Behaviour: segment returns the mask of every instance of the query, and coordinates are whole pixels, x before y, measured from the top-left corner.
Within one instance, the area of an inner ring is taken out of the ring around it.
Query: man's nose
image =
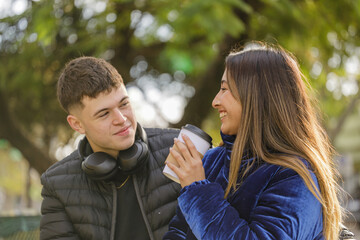
[[[116,124],[120,124],[124,123],[127,119],[127,117],[119,110],[121,109],[116,109],[114,112],[114,116],[113,123]]]

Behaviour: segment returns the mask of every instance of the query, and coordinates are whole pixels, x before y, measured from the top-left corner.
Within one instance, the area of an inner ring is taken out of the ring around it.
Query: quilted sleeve
[[[40,223],[40,240],[57,239],[62,239],[75,240],[79,238],[75,232],[73,226],[68,217],[65,211],[63,206],[51,189],[47,180],[46,173],[41,178],[41,183],[43,184],[43,188],[41,193],[43,200],[41,207],[41,211],[42,217]]]

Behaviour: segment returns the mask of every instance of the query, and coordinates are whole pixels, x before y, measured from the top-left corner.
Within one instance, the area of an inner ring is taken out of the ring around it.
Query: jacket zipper
[[[115,230],[116,224],[117,206],[117,191],[116,186],[112,181],[111,186],[113,194],[113,203],[112,216],[111,225],[110,240],[114,240],[115,238]]]
[[[141,198],[139,189],[137,181],[136,175],[132,175],[133,179],[134,186],[136,195],[140,208],[145,224],[148,231],[149,237],[150,235],[150,240],[155,240],[153,235],[152,230],[149,223],[148,219],[147,219],[143,204]]]

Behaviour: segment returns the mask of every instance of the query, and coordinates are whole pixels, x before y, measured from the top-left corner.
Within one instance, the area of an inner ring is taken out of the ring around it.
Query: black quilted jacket
[[[77,150],[75,151],[64,159],[51,166],[41,177],[41,182],[43,185],[42,193],[43,201],[41,209],[42,217],[40,227],[40,239],[72,239],[101,240],[114,239],[115,230],[116,208],[116,189],[115,185],[89,179],[81,170],[81,164],[82,160]],[[134,175],[133,179],[135,190],[146,226],[150,235],[150,238],[155,240],[160,239],[168,229],[168,223],[175,214],[177,204],[176,200],[180,189],[180,185],[171,181],[162,174],[165,159],[169,152],[169,148],[173,143],[173,139],[178,135],[179,131],[174,129],[157,129],[145,129],[147,134],[150,152],[150,156],[148,164],[150,170],[140,176]]]

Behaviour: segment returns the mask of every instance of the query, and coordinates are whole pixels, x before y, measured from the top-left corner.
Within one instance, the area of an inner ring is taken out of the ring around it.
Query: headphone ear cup
[[[128,174],[134,173],[146,163],[149,156],[149,152],[148,147],[146,143],[140,140],[136,140],[132,146],[128,149],[120,151],[118,155],[118,159],[119,165],[121,170]]]
[[[119,167],[115,158],[108,154],[103,152],[96,152],[89,155],[89,156],[84,159],[81,166],[83,171],[92,179],[97,180],[109,180],[113,178],[119,170]]]

